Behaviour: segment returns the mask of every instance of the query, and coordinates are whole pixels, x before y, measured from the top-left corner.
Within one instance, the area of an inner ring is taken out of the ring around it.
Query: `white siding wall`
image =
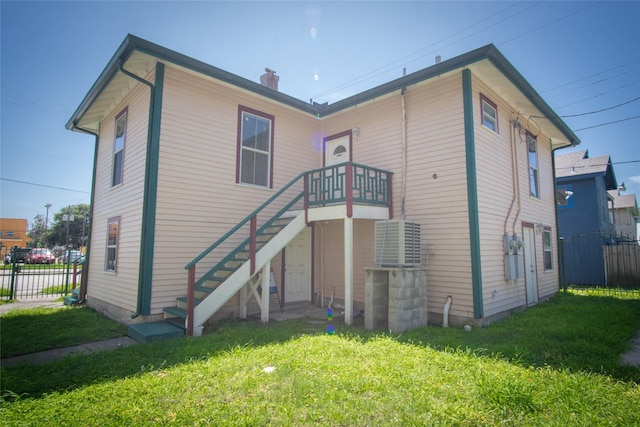
[[[248,93],[227,87],[209,79],[186,73],[168,66],[165,74],[159,172],[154,269],[153,275],[152,312],[160,312],[162,308],[175,304],[175,297],[186,295],[187,275],[184,266],[301,172],[317,166],[317,155],[313,150],[311,139],[318,128],[317,119],[310,115],[301,113]],[[239,104],[275,116],[274,171],[273,189],[254,188],[236,184],[237,122]],[[199,267],[200,274],[205,271],[203,267]]]
[[[526,137],[511,131],[511,121],[516,119],[515,108],[509,105],[479,79],[473,78],[473,99],[475,131],[475,140],[479,211],[484,312],[486,318],[526,304],[525,278],[511,282],[504,280],[503,239],[504,232],[515,233],[522,239],[522,222],[541,223],[552,227],[553,252],[555,257],[557,249],[555,241],[555,216],[553,190],[553,179],[549,138],[542,134],[538,135],[539,168],[541,199],[530,197]],[[540,298],[553,294],[558,288],[558,267],[554,258],[554,270],[544,272],[542,234],[536,234],[536,255]],[[498,134],[481,125],[480,92],[498,105]],[[520,195],[519,202],[513,189],[512,152],[515,148],[518,163],[517,180]],[[540,131],[532,123],[530,131],[537,135]],[[525,127],[528,123],[523,116],[519,120]]]
[[[458,73],[453,75],[408,88],[406,92],[407,138],[408,161],[407,166],[406,218],[421,223],[424,252],[428,252],[428,303],[430,312],[441,312],[447,295],[452,295],[454,302],[451,309],[451,316],[473,316],[466,179],[461,77]],[[393,171],[394,218],[401,219],[402,147],[402,106],[400,93],[397,92],[371,103],[359,106],[325,118],[323,122],[323,134],[330,135],[353,128],[359,128],[359,138],[353,141],[353,162]],[[375,265],[372,245],[373,225],[355,231],[366,235],[356,234],[357,252],[368,251],[365,267]],[[331,237],[325,236],[328,252],[339,256],[340,234]],[[340,274],[329,271],[325,260],[325,290],[329,280],[341,280]],[[359,302],[361,281],[358,277],[354,284],[354,299]]]
[[[91,239],[90,272],[87,289],[89,303],[96,299],[108,305],[111,304],[132,312],[136,311],[138,284],[138,274],[141,228],[142,203],[147,137],[147,129],[149,106],[149,90],[144,86],[139,85],[101,124],[96,169],[96,177]],[[124,152],[123,180],[120,186],[111,188],[115,117],[125,109],[128,108],[126,138]],[[120,223],[117,258],[117,273],[105,272],[105,265],[107,230],[107,220],[116,217],[120,217]],[[153,80],[153,75],[146,78]]]
[[[160,150],[152,296],[152,314],[157,314],[187,292],[185,265],[299,173],[322,165],[322,153],[317,152],[317,134],[330,135],[358,127],[359,137],[353,139],[353,161],[393,172],[394,218],[402,219],[402,107],[400,91],[327,117],[322,120],[212,80],[167,66],[165,73]],[[461,319],[473,317],[472,277],[469,238],[462,76],[457,72],[406,88],[407,154],[405,217],[420,223],[427,270],[429,313],[441,313],[447,296],[452,295],[451,317]],[[541,200],[529,198],[526,144],[517,140],[520,194],[520,210],[516,204],[507,218],[514,194],[512,187],[510,125],[512,108],[474,76],[473,94],[484,308],[487,317],[524,304],[524,279],[512,284],[504,280],[502,237],[505,230],[522,235],[522,221],[552,226],[554,270],[544,272],[541,235],[535,235],[540,298],[553,294],[558,288],[551,153],[547,137],[538,135]],[[99,147],[92,238],[89,296],[134,312],[137,298],[140,227],[149,97],[147,88],[139,86],[113,114],[128,106],[129,112],[123,186],[110,189],[114,115],[103,122]],[[253,188],[235,183],[237,147],[238,104],[275,116],[274,189]],[[315,229],[314,290],[329,297],[334,286],[336,299],[344,299],[343,221],[330,221]],[[354,255],[354,299],[357,304],[364,301],[364,268],[374,266],[373,221],[358,220],[353,224],[356,244]],[[118,274],[104,273],[107,218],[121,217]],[[498,105],[500,134],[495,134],[480,125],[480,91]]]

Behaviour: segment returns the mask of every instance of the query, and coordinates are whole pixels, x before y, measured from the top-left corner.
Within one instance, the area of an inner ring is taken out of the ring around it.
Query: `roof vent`
[[[277,72],[268,68],[265,68],[265,74],[263,74],[260,78],[260,82],[261,84],[270,88],[277,91],[278,89],[278,85],[279,77],[274,74]]]

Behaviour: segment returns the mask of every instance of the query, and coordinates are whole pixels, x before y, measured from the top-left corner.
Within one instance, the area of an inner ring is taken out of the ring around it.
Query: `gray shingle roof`
[[[608,191],[609,195],[613,197],[614,203],[615,208],[633,208],[637,206],[635,194],[619,195],[616,189]]]
[[[601,156],[589,159],[587,150],[582,150],[580,151],[563,154],[557,154],[555,159],[556,177],[560,178],[561,177],[585,175],[600,173],[605,174],[610,164],[610,156]]]

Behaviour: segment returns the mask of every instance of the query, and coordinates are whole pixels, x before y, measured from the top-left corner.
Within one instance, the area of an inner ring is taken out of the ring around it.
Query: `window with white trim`
[[[113,150],[112,167],[112,177],[111,186],[114,187],[122,184],[123,175],[124,153],[126,135],[127,121],[127,111],[125,110],[116,118]]]
[[[239,122],[237,173],[237,182],[262,187],[271,188],[272,184],[272,168],[273,160],[272,156],[273,144],[273,127],[274,117],[267,114],[263,113],[241,106],[239,109]]]
[[[545,271],[552,270],[553,268],[552,247],[551,232],[551,228],[545,228],[542,233],[543,241],[543,251],[544,267]]]
[[[108,220],[107,241],[105,263],[105,271],[112,272],[116,272],[117,254],[119,235],[119,228],[120,218],[112,218]]]
[[[540,198],[539,187],[538,155],[537,145],[537,141],[535,137],[527,132],[527,134],[528,164],[529,173],[530,195],[536,198]]]
[[[480,95],[481,103],[482,125],[496,133],[498,133],[498,116],[497,105],[491,101],[483,95]]]

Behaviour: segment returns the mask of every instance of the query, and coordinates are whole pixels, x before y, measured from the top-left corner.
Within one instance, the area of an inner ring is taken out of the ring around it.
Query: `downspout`
[[[555,151],[565,147],[559,147],[554,149],[552,144],[550,141],[552,156],[552,163],[554,204],[556,239],[558,247],[556,257],[556,261],[558,266],[559,282],[559,287],[561,286],[566,291],[564,261],[564,255],[563,239],[561,239],[559,227],[558,208],[558,204],[556,200],[557,189],[555,159]],[[572,141],[571,145],[573,148],[576,144]]]
[[[164,76],[164,64],[156,62],[155,85],[123,68],[123,61],[121,57],[118,63],[118,69],[124,74],[149,87],[150,91],[150,98],[147,141],[147,151],[145,168],[140,255],[137,304],[137,311],[130,318],[135,318],[142,314],[150,314],[151,289],[153,269],[156,206],[159,151],[159,141],[162,95]]]
[[[443,309],[443,320],[442,327],[446,329],[449,325],[449,313],[450,307],[452,303],[452,298],[449,294],[449,296],[447,296],[446,302]]]
[[[71,128],[89,134],[94,135],[95,139],[94,148],[94,153],[92,177],[90,204],[90,226],[87,235],[85,259],[81,280],[79,298],[80,304],[86,300],[87,288],[87,283],[89,271],[89,265],[91,242],[91,234],[93,225],[94,209],[94,199],[96,180],[96,170],[99,138],[99,134],[86,129],[81,128],[74,122]]]
[[[508,224],[511,213],[516,202],[519,198],[518,195],[519,191],[518,186],[518,176],[515,168],[517,167],[516,162],[517,161],[515,137],[514,128],[518,125],[517,118],[511,122],[512,126],[509,127],[510,131],[511,160],[512,178],[512,185],[513,197],[507,214],[503,225],[505,236],[508,232]]]
[[[405,100],[406,87],[401,89],[402,120],[402,171],[401,194],[401,215],[402,219],[406,219],[406,205],[405,201],[406,195],[407,169],[407,131],[406,127],[407,123],[406,114],[406,98]],[[403,76],[406,75],[406,69],[403,69]]]
[[[472,290],[474,317],[478,319],[484,317],[481,259],[481,249],[479,225],[479,215],[475,153],[475,140],[473,110],[472,76],[470,69],[462,69],[462,88],[464,119],[465,152],[467,183],[467,190],[469,218],[469,238],[471,258]]]
[[[520,215],[522,208],[522,201],[520,188],[519,175],[519,170],[518,149],[517,140],[521,126],[517,119],[514,125],[514,129],[517,125],[518,133],[514,133],[514,144],[513,148],[514,152],[514,159],[516,179],[515,183],[516,183],[517,194],[518,208],[514,217],[512,228],[512,233],[516,234],[516,225]]]

